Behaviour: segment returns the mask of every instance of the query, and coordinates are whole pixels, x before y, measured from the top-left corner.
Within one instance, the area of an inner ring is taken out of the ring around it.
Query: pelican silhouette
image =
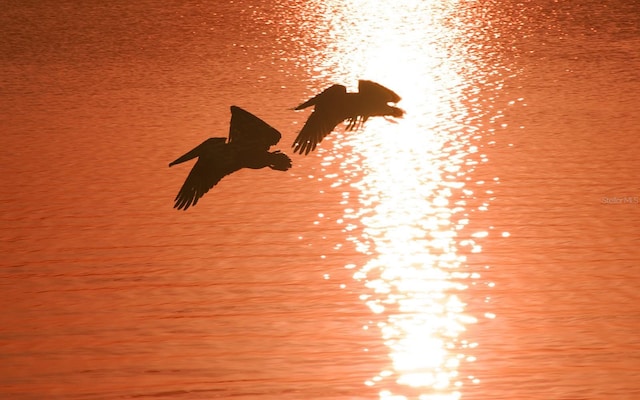
[[[359,80],[357,93],[348,93],[346,87],[342,85],[334,84],[316,96],[296,107],[295,110],[300,110],[313,105],[314,109],[296,138],[292,145],[294,153],[307,154],[315,149],[322,140],[335,129],[340,122],[347,121],[346,131],[350,131],[360,128],[371,116],[385,116],[402,117],[405,111],[387,103],[396,103],[402,99],[393,91],[375,82],[367,80]]]
[[[276,170],[285,171],[291,167],[291,159],[285,154],[279,151],[269,152],[269,148],[278,143],[281,137],[280,132],[256,116],[236,106],[231,106],[231,120],[228,140],[222,137],[209,138],[193,149],[169,164],[169,167],[199,157],[175,198],[174,208],[186,210],[191,206],[195,206],[200,198],[205,194],[224,177],[243,168],[259,169],[269,167]]]

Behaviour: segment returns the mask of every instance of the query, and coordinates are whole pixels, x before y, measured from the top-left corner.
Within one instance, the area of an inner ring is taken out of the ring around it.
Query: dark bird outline
[[[230,106],[231,116],[228,140],[222,137],[209,138],[193,149],[170,163],[169,167],[199,157],[174,200],[174,209],[185,210],[197,204],[199,199],[203,196],[224,177],[243,168],[258,169],[268,167],[276,170],[285,171],[292,167],[291,159],[285,154],[279,151],[269,152],[270,147],[277,144],[281,138],[280,132],[256,116],[237,106]]]
[[[375,82],[367,80],[358,80],[358,92],[352,93],[348,92],[345,86],[337,84],[331,86],[307,101],[297,106],[294,110],[300,110],[314,105],[314,109],[296,138],[292,145],[294,153],[307,154],[315,149],[319,143],[343,121],[347,122],[346,130],[350,131],[361,128],[368,119],[373,116],[384,116],[401,117],[405,114],[403,110],[388,103],[398,103],[402,98],[391,90]]]

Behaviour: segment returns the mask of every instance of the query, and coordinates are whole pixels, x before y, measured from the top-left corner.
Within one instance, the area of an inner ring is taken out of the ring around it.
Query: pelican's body
[[[258,169],[268,167],[278,170],[285,171],[291,167],[291,161],[288,156],[279,151],[269,152],[269,148],[279,142],[281,135],[278,131],[254,115],[236,106],[231,106],[231,116],[229,139],[219,137],[209,138],[195,148],[169,164],[169,167],[199,157],[175,199],[174,208],[186,210],[191,206],[195,206],[200,198],[205,194],[225,176],[244,168]]]
[[[300,110],[314,105],[314,110],[293,143],[294,153],[307,154],[315,149],[319,143],[343,121],[348,121],[346,130],[353,130],[362,126],[371,116],[385,116],[402,117],[405,111],[388,103],[397,103],[401,98],[393,91],[375,82],[360,79],[358,86],[359,91],[355,93],[349,93],[344,85],[333,85],[314,97],[296,107],[295,110]]]

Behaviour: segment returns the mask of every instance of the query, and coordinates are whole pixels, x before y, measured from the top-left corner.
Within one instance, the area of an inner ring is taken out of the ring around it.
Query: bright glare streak
[[[474,187],[485,184],[468,176],[479,163],[489,160],[474,141],[480,128],[474,122],[478,108],[473,103],[479,89],[468,78],[476,66],[466,60],[465,48],[456,48],[459,32],[451,28],[458,1],[401,0],[391,5],[371,0],[327,1],[317,2],[330,24],[326,54],[318,71],[323,79],[329,70],[334,74],[330,83],[342,83],[354,91],[358,79],[371,79],[391,88],[403,98],[399,105],[407,110],[406,116],[395,124],[380,118],[371,118],[362,132],[345,133],[340,130],[332,134],[333,151],[323,147],[319,151],[326,165],[339,162],[341,173],[324,176],[335,180],[331,187],[351,187],[358,190],[359,208],[353,206],[346,191],[344,204],[350,204],[339,221],[359,251],[371,257],[365,265],[348,264],[346,268],[354,270],[353,278],[363,284],[361,299],[376,317],[382,340],[389,349],[390,367],[365,382],[366,386],[380,386],[380,399],[407,399],[401,392],[407,387],[422,400],[458,400],[461,396],[460,390],[466,380],[457,373],[462,362],[473,362],[475,357],[465,353],[476,347],[464,338],[467,326],[476,322],[476,318],[466,314],[461,295],[480,275],[465,271],[467,258],[458,251],[461,246],[469,246],[472,253],[482,249],[474,240],[486,237],[488,232],[459,235],[469,222],[469,211],[466,200],[475,198]],[[478,210],[487,209],[485,202]]]

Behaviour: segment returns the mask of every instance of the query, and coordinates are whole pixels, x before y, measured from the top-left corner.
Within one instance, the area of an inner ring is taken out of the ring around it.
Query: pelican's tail
[[[218,147],[226,142],[226,138],[209,138],[199,145],[193,149],[169,164],[169,167],[181,163],[188,161],[192,159],[200,156],[204,153],[209,149],[209,150],[213,147]]]
[[[313,105],[317,105],[319,102],[332,103],[343,98],[346,94],[346,87],[342,85],[333,85],[326,89],[317,95],[313,97],[307,101],[295,107],[295,110],[301,110],[305,108],[309,107]]]
[[[319,95],[318,95],[301,104],[294,108],[292,109],[295,110],[301,110],[308,107],[316,104],[317,103],[317,99]]]
[[[170,163],[169,162],[169,167],[170,167],[174,165],[188,161],[199,156],[198,148],[195,148],[177,159]]]

